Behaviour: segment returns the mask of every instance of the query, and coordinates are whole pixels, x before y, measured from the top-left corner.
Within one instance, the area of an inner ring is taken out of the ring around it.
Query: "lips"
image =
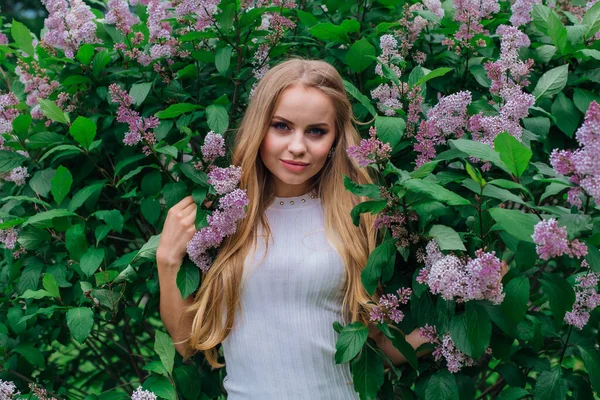
[[[309,163],[298,162],[300,161],[284,160],[282,159],[281,161],[288,164],[302,166],[307,166],[308,164]]]

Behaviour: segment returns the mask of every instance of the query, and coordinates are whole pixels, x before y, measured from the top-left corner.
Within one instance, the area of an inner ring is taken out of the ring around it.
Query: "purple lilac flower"
[[[409,288],[401,288],[396,291],[396,294],[386,294],[381,296],[379,300],[379,305],[374,307],[370,312],[370,320],[373,322],[379,322],[383,323],[389,320],[398,323],[402,321],[404,317],[403,312],[399,310],[400,304],[407,304],[413,291]]]
[[[415,86],[408,92],[407,96],[409,101],[406,132],[405,133],[407,137],[412,137],[416,134],[416,129],[419,123],[423,105],[424,99],[422,95],[420,86]]]
[[[215,20],[214,15],[217,13],[220,0],[182,0],[175,8],[175,13],[177,17],[189,16],[195,19],[195,31],[202,31],[212,24]]]
[[[390,84],[383,83],[378,86],[370,92],[372,99],[377,101],[377,106],[379,110],[383,112],[387,116],[391,116],[396,115],[396,110],[402,110],[402,102],[400,101],[401,95],[398,87],[394,83]]]
[[[249,203],[247,196],[246,190],[239,189],[235,189],[221,198],[219,202],[219,208],[213,212],[214,213],[206,218],[209,225],[196,232],[192,239],[187,243],[187,252],[191,260],[204,272],[208,271],[211,265],[211,260],[207,253],[208,249],[218,247],[224,238],[235,233],[237,222],[246,216],[245,208]]]
[[[596,288],[600,279],[600,274],[590,270],[586,261],[584,260],[581,266],[586,268],[586,273],[579,275],[576,279],[576,283],[575,287],[576,299],[574,304],[572,310],[566,313],[564,319],[568,325],[574,326],[581,330],[586,325],[589,320],[590,312],[600,305],[600,295]]]
[[[424,259],[425,267],[420,271],[416,281],[429,286],[431,294],[440,294],[444,299],[449,300],[455,299],[459,302],[464,302],[472,300],[488,300],[495,304],[499,304],[504,300],[503,286],[501,282],[502,276],[502,262],[495,256],[495,252],[485,252],[480,249],[476,251],[476,258],[465,260],[460,258],[453,254],[444,255],[440,250],[436,241],[432,240],[427,244]]]
[[[80,45],[86,43],[98,43],[99,40],[96,35],[96,28],[95,17],[88,5],[81,0],[41,0],[43,5],[47,8],[49,14],[44,23],[47,30],[42,39],[44,43],[63,50],[67,58],[73,58]]]
[[[205,161],[208,163],[213,161],[219,157],[225,156],[226,152],[224,138],[219,134],[218,134],[211,131],[207,133],[204,142],[204,144],[201,148],[201,152]]]
[[[29,176],[28,172],[27,167],[23,167],[19,166],[11,170],[9,174],[4,179],[5,181],[14,182],[16,185],[21,186],[25,185],[26,181],[26,180]]]
[[[468,120],[467,117],[467,108],[471,101],[472,97],[470,91],[462,91],[457,93],[441,98],[436,106],[433,107],[428,113],[428,119],[421,122],[416,138],[414,149],[418,154],[416,165],[417,168],[423,164],[435,158],[436,154],[435,146],[445,144],[448,137],[454,137],[459,138],[464,135]]]
[[[237,166],[230,166],[226,168],[214,167],[208,174],[208,183],[214,186],[215,190],[219,195],[223,195],[228,193],[232,191],[236,188],[240,181],[241,175],[241,167]]]
[[[172,29],[169,23],[165,19],[169,18],[169,14],[167,12],[167,8],[171,2],[163,2],[160,0],[149,0],[148,5],[148,16],[147,25],[149,29],[149,41],[153,43],[160,39],[167,39],[171,38]]]
[[[431,12],[439,18],[443,18],[444,14],[444,9],[442,8],[441,1],[439,0],[423,0],[423,5]]]
[[[459,54],[462,48],[472,48],[471,41],[477,34],[487,34],[488,32],[482,25],[481,20],[489,17],[493,14],[499,12],[500,8],[498,0],[453,0],[456,11],[454,19],[461,24],[458,31],[453,39],[448,38],[442,43],[454,49]]]
[[[127,0],[110,0],[108,3],[108,12],[105,17],[105,23],[112,25],[116,25],[118,29],[126,35],[132,32],[131,27],[141,21],[138,16],[130,12]]]
[[[28,94],[26,98],[26,104],[33,107],[30,112],[32,117],[35,119],[43,119],[44,115],[38,103],[38,99],[47,99],[60,84],[57,80],[50,81],[50,78],[46,72],[46,69],[41,68],[39,64],[34,61],[27,63],[19,60],[15,69],[15,73],[19,76],[19,81],[25,85],[24,91]]]
[[[388,158],[391,154],[391,146],[387,143],[382,143],[376,136],[376,128],[374,127],[369,128],[370,139],[362,139],[359,145],[350,146],[347,150],[347,154],[357,162],[359,166],[363,167],[374,163],[378,163]]]
[[[7,381],[0,379],[0,399],[5,400],[13,399],[14,398],[18,395],[20,395],[20,393],[13,382]]]
[[[14,107],[18,105],[19,101],[14,93],[10,92],[6,94],[0,95],[0,134],[7,133],[12,131],[12,121],[19,115],[19,111]],[[0,143],[0,149],[2,149],[2,143]]]
[[[435,326],[430,326],[426,323],[425,327],[420,328],[420,335],[430,343],[434,344],[435,348],[432,353],[435,361],[439,361],[440,359],[444,358],[446,362],[448,370],[452,373],[456,373],[460,371],[463,366],[471,366],[474,364],[474,360],[456,348],[456,347],[449,333],[445,333],[442,338],[442,340],[439,339]]]
[[[18,239],[18,230],[15,228],[8,228],[10,229],[0,230],[0,243],[4,244],[5,248],[12,250],[14,249]]]
[[[28,386],[31,391],[31,395],[32,394],[39,400],[58,400],[54,397],[49,396],[47,390],[40,386],[39,386],[33,382],[29,382]]]
[[[8,42],[8,38],[5,34],[1,33],[0,34],[0,44],[4,45],[8,45],[9,41]]]
[[[536,251],[539,256],[545,260],[563,255],[567,255],[572,258],[575,257],[579,258],[587,255],[587,246],[576,239],[572,241],[567,240],[567,231],[565,227],[559,226],[556,219],[551,218],[546,220],[541,221],[534,226],[534,232],[532,237],[536,246]]]
[[[147,390],[143,390],[141,386],[136,389],[136,391],[132,393],[131,400],[157,400],[157,396],[152,392]]]
[[[527,24],[532,21],[531,13],[534,4],[541,4],[541,0],[516,0],[511,7],[512,15],[510,19],[511,24],[516,27]]]

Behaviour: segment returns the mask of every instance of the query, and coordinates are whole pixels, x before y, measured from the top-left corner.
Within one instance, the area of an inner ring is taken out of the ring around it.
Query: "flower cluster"
[[[561,175],[569,176],[570,181],[576,185],[575,187],[570,190],[568,199],[571,204],[579,208],[583,205],[580,196],[582,189],[595,200],[596,204],[600,204],[600,106],[596,101],[592,101],[586,113],[585,120],[576,133],[576,137],[579,144],[580,148],[573,151],[553,149],[550,158],[550,162],[555,171]]]
[[[432,8],[438,16],[444,13],[439,0],[431,0],[426,3],[405,4],[402,16],[398,21],[400,28],[395,30],[395,34],[400,38],[400,55],[404,58],[408,57],[410,51],[416,43],[418,38],[421,33],[427,26],[431,24],[416,12],[424,10],[424,5]],[[423,64],[427,56],[420,51],[416,51],[412,56],[415,61],[419,64]]]
[[[512,15],[510,19],[511,24],[516,27],[527,24],[532,20],[531,13],[534,4],[540,4],[543,2],[540,0],[516,0],[511,7]]]
[[[534,226],[534,232],[532,237],[536,246],[536,251],[540,258],[546,260],[563,255],[567,255],[572,258],[575,257],[579,258],[584,257],[587,253],[587,246],[576,239],[571,241],[567,240],[567,231],[565,227],[560,227],[554,217],[546,220],[541,221]]]
[[[72,58],[82,44],[87,43],[98,43],[99,40],[96,35],[96,19],[89,6],[82,0],[41,0],[43,5],[47,8],[49,14],[44,23],[47,30],[42,39],[46,44],[63,50],[67,58]]]
[[[127,0],[109,0],[108,5],[108,11],[105,17],[105,21],[107,24],[116,25],[117,29],[124,33],[126,35],[130,34],[132,31],[131,27],[141,21],[138,16],[130,12]]]
[[[203,147],[201,145],[201,152],[203,157],[206,162],[211,162],[220,157],[225,156],[226,152],[225,147],[225,141],[221,134],[217,134],[211,131],[206,134]]]
[[[33,119],[43,119],[44,115],[38,103],[38,99],[47,99],[60,85],[58,81],[54,80],[51,81],[45,69],[41,68],[39,64],[35,61],[28,63],[19,60],[15,69],[15,73],[19,76],[19,81],[25,85],[25,93],[27,93],[26,102],[27,106],[33,106],[30,112]]]
[[[14,107],[18,105],[19,101],[14,93],[10,92],[6,94],[0,95],[0,134],[7,133],[12,131],[12,122],[19,114],[18,110]],[[2,149],[3,142],[3,139],[0,139],[0,149]]]
[[[393,82],[389,84],[383,83],[371,91],[371,97],[379,103],[377,103],[378,109],[388,116],[392,116],[396,114],[396,110],[402,109],[401,97],[409,89],[405,83],[401,83],[400,86]],[[382,52],[378,57],[378,62],[375,68],[375,72],[380,76],[385,77],[383,66],[386,66],[397,79],[401,78],[402,71],[394,62],[403,60],[398,51],[398,42],[391,34],[385,34],[380,39],[380,45]]]
[[[54,397],[52,397],[48,394],[47,390],[39,386],[32,382],[30,382],[28,386],[31,391],[31,394],[35,395],[38,399],[39,400],[58,400]]]
[[[414,137],[421,116],[424,99],[423,95],[421,93],[421,86],[413,86],[413,88],[408,92],[407,96],[409,103],[408,107],[407,124],[405,134],[408,137]]]
[[[405,226],[407,221],[407,217],[401,212],[393,210],[390,216],[385,210],[381,213],[379,213],[373,223],[374,229],[380,229],[384,227],[388,228],[396,241],[396,245],[400,247],[408,247],[410,243],[416,244],[420,240],[420,236],[415,232],[410,233]],[[409,212],[408,217],[409,222],[418,220],[418,214],[414,212]],[[386,189],[384,198],[388,198],[388,207],[390,207],[390,202],[392,198],[391,194]]]
[[[440,294],[444,299],[449,300],[455,299],[459,302],[465,302],[471,300],[488,300],[495,304],[499,304],[504,300],[503,286],[501,282],[503,266],[501,260],[496,257],[494,252],[485,252],[480,249],[476,251],[476,258],[464,260],[453,254],[445,255],[441,252],[436,241],[432,240],[426,245],[425,266],[417,276],[417,282],[428,285],[432,294]]]
[[[241,175],[241,167],[237,166],[230,166],[226,168],[214,167],[208,174],[208,180],[209,184],[213,185],[217,194],[222,195],[226,194],[234,190],[238,185],[240,181]]]
[[[140,386],[132,393],[131,400],[157,400],[157,396],[152,392],[147,390],[145,390]]]
[[[371,322],[378,322],[383,323],[389,320],[398,323],[402,321],[404,317],[404,313],[399,308],[401,304],[407,304],[413,291],[409,288],[401,288],[396,291],[397,295],[391,294],[382,295],[379,300],[379,304],[370,311],[370,318]]]
[[[119,104],[116,121],[129,124],[129,130],[125,135],[123,140],[124,144],[131,146],[135,145],[144,140],[146,144],[142,150],[147,156],[152,152],[151,147],[156,143],[156,139],[153,133],[148,131],[157,127],[160,121],[155,116],[146,118],[140,116],[140,114],[130,108],[134,102],[133,98],[117,85],[113,83],[109,86],[109,90],[112,101]]]
[[[488,32],[483,26],[481,20],[490,17],[491,15],[499,12],[500,8],[498,0],[453,0],[456,11],[454,19],[461,24],[453,39],[449,38],[445,39],[442,44],[447,45],[451,50],[453,47],[457,54],[460,54],[462,49],[472,49],[471,40],[477,35],[488,34]],[[485,43],[477,43],[482,46]]]
[[[374,127],[369,128],[370,139],[362,139],[359,145],[350,146],[347,150],[347,154],[351,157],[362,167],[375,163],[381,163],[391,155],[391,146],[387,143],[382,143],[376,136],[376,128]]]
[[[175,8],[175,14],[178,18],[185,17],[191,18],[195,21],[194,25],[195,31],[203,31],[214,22],[215,18],[214,15],[217,13],[220,0],[181,0]]]
[[[566,313],[564,319],[567,324],[574,326],[581,330],[586,325],[589,320],[590,312],[600,305],[600,293],[595,289],[600,279],[600,274],[590,270],[585,259],[582,263],[582,267],[586,268],[587,272],[576,277],[576,286],[575,284],[576,299],[574,304],[572,310]]]
[[[0,399],[5,400],[13,399],[14,398],[19,395],[20,395],[20,393],[13,382],[7,381],[0,379]]]
[[[441,98],[437,105],[430,110],[427,115],[427,120],[423,120],[420,125],[416,137],[416,142],[413,149],[419,154],[416,161],[417,167],[435,158],[436,154],[435,146],[445,144],[447,139],[452,136],[458,138],[464,135],[467,124],[467,108],[472,99],[470,91],[462,91],[457,93]]]
[[[474,364],[474,360],[456,347],[449,333],[444,334],[441,340],[440,339],[436,327],[426,324],[425,326],[420,328],[420,334],[427,342],[435,345],[435,349],[432,353],[435,361],[439,361],[440,359],[444,358],[446,362],[448,370],[452,373],[456,373],[460,371],[463,366],[471,366]],[[486,353],[491,353],[491,348],[486,349]]]

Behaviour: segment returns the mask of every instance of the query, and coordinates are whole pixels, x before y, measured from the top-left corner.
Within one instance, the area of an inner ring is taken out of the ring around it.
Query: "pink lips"
[[[287,160],[280,160],[285,168],[291,171],[296,172],[300,172],[304,170],[309,164],[295,161]]]

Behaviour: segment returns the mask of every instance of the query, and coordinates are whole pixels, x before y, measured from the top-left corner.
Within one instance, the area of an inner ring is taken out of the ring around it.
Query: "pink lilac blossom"
[[[159,124],[158,118],[153,116],[146,118],[140,116],[139,113],[130,108],[133,103],[133,98],[117,85],[113,83],[109,87],[109,91],[112,101],[119,104],[116,121],[129,124],[129,130],[125,135],[123,143],[130,146],[135,145],[144,140],[146,145],[143,149],[144,154],[148,155],[151,154],[151,149],[147,146],[156,144],[156,139],[154,134],[148,130],[156,128]]]
[[[436,157],[436,146],[446,143],[447,138],[452,137],[459,138],[464,135],[468,120],[467,117],[467,108],[472,99],[470,91],[461,91],[461,92],[441,98],[437,105],[432,108],[428,113],[428,119],[421,122],[416,137],[414,149],[418,154],[416,162],[416,168]]]
[[[391,215],[385,214],[385,211],[379,214],[373,223],[373,229],[380,229],[384,227],[390,230],[393,239],[395,239],[397,247],[408,247],[410,243],[415,243],[419,241],[419,236],[415,234],[409,234],[409,233],[405,226],[406,222],[406,216],[401,212],[393,210]],[[388,195],[383,198],[388,198],[388,208],[390,203],[389,198],[389,193],[386,194]]]
[[[570,181],[582,189],[595,200],[596,204],[600,204],[600,106],[596,101],[592,101],[586,113],[584,122],[580,128],[576,131],[576,138],[580,147],[574,151],[553,149],[550,158],[550,162],[555,171],[561,175],[569,176]],[[571,204],[581,208],[581,201],[577,195],[578,194],[575,190],[570,196],[572,199]]]
[[[168,39],[171,37],[172,29],[168,21],[163,21],[169,17],[167,10],[171,2],[164,2],[160,0],[149,0],[148,5],[148,16],[147,25],[149,29],[149,41],[153,43],[160,39]]]
[[[456,348],[456,347],[449,333],[444,334],[441,341],[438,336],[437,329],[433,326],[426,324],[425,326],[420,328],[420,335],[430,343],[434,344],[435,348],[432,354],[436,362],[443,358],[446,362],[448,370],[452,373],[456,373],[460,371],[463,366],[471,366],[474,364],[474,360]],[[486,354],[490,351],[486,349]]]
[[[421,86],[415,86],[408,92],[407,97],[409,101],[406,131],[405,133],[407,137],[412,137],[415,135],[417,127],[419,123],[423,105],[424,99],[421,93]]]
[[[385,294],[380,297],[379,304],[370,311],[370,320],[373,322],[378,322],[383,323],[390,320],[396,323],[398,323],[402,321],[404,317],[404,313],[399,308],[401,304],[407,304],[413,291],[409,288],[401,288],[396,291],[396,294]]]
[[[55,397],[49,396],[47,390],[42,387],[39,386],[33,382],[29,382],[28,386],[31,391],[31,395],[32,394],[39,400],[57,400]]]
[[[19,111],[14,107],[18,105],[19,101],[15,94],[11,92],[0,95],[0,134],[11,132],[13,130],[12,125],[13,120],[19,115]],[[0,143],[0,149],[2,149],[2,144],[4,143]]]
[[[21,186],[25,185],[26,181],[26,180],[29,176],[27,169],[27,167],[23,167],[19,166],[11,170],[9,174],[3,179],[6,181],[10,182],[14,182],[16,185]]]
[[[461,49],[472,49],[471,41],[477,34],[488,34],[488,32],[484,27],[481,20],[490,17],[491,15],[499,12],[500,8],[498,0],[453,0],[456,11],[454,19],[461,24],[453,39],[448,38],[442,43],[460,54]]]
[[[45,69],[41,68],[39,64],[34,61],[27,63],[19,60],[15,69],[15,73],[19,76],[19,81],[25,85],[24,93],[27,93],[26,102],[27,106],[32,106],[30,113],[34,119],[43,119],[45,117],[38,103],[38,99],[46,99],[60,86],[59,82],[55,80],[51,81]]]
[[[0,379],[0,399],[5,400],[7,400],[16,398],[16,396],[20,395],[20,391],[17,390],[16,386],[13,382],[7,381]]]
[[[175,8],[175,13],[177,17],[191,16],[195,21],[195,31],[204,31],[208,26],[212,25],[215,19],[215,15],[218,11],[218,6],[221,0],[182,0]]]
[[[42,39],[43,42],[56,48],[62,49],[65,53],[66,57],[72,58],[82,44],[87,43],[98,43],[100,42],[96,35],[96,19],[89,6],[81,0],[41,0],[43,5],[47,8],[49,14],[44,23],[47,30]]]
[[[600,295],[596,288],[600,279],[600,274],[590,270],[588,263],[584,260],[582,263],[582,267],[586,268],[586,272],[578,276],[577,275],[575,289],[576,299],[574,304],[572,310],[566,313],[564,319],[567,324],[574,326],[581,330],[589,322],[590,312],[600,305]]]
[[[402,110],[402,103],[400,100],[401,95],[399,89],[399,87],[392,83],[391,85],[383,83],[381,84],[370,92],[372,99],[378,101],[377,106],[379,110],[383,112],[387,116],[391,116],[396,115],[396,110]]]
[[[9,42],[7,36],[5,34],[1,33],[0,34],[0,44],[3,45],[8,45]]]
[[[17,242],[19,233],[17,229],[15,228],[10,228],[8,229],[0,230],[0,243],[4,244],[6,248],[12,250],[15,246]]]
[[[187,245],[187,252],[191,260],[204,272],[208,271],[211,265],[211,259],[207,252],[208,249],[218,247],[224,238],[233,234],[237,228],[237,222],[246,216],[245,208],[249,203],[246,191],[238,188],[228,193],[219,200],[219,208],[213,212],[213,214],[207,217],[208,225],[195,233],[193,237]]]
[[[380,163],[387,159],[391,154],[391,146],[387,143],[382,143],[376,136],[376,128],[372,126],[369,130],[370,139],[362,139],[359,145],[350,146],[347,150],[347,154],[357,162],[359,166],[363,167],[375,163]]]
[[[540,4],[543,2],[540,0],[516,0],[511,7],[512,15],[510,19],[511,24],[516,27],[527,24],[532,21],[531,13],[534,4]]]
[[[157,396],[152,392],[147,390],[144,390],[141,386],[136,389],[136,391],[132,393],[131,400],[157,400]]]
[[[208,163],[213,161],[219,157],[225,156],[226,152],[224,138],[219,134],[218,134],[211,131],[207,133],[204,142],[204,144],[201,148],[201,152],[205,161]]]
[[[454,299],[458,302],[464,302],[472,300],[488,300],[495,304],[499,304],[504,300],[503,286],[501,282],[502,276],[502,262],[495,256],[495,252],[485,252],[480,249],[475,252],[476,258],[464,260],[453,254],[444,255],[440,250],[438,244],[433,239],[426,247],[426,253],[424,258],[425,266],[419,273],[416,279],[420,283],[425,284],[429,287],[432,294],[439,294],[446,300]]]
[[[132,31],[131,27],[141,21],[138,16],[130,12],[127,0],[109,0],[108,5],[108,12],[105,17],[105,23],[112,25],[116,25],[118,29],[126,35],[131,33]]]
[[[443,18],[444,14],[444,10],[442,7],[441,1],[439,0],[423,0],[423,5],[431,12],[439,18]]]
[[[556,219],[551,218],[546,220],[541,221],[534,226],[534,232],[532,237],[536,246],[536,251],[540,258],[547,260],[551,258],[567,255],[572,258],[575,257],[579,258],[587,255],[587,246],[576,239],[570,242],[567,238],[567,231],[565,227],[559,226]]]
[[[226,168],[214,167],[208,174],[208,183],[214,186],[215,190],[219,195],[223,195],[228,193],[232,191],[236,188],[240,181],[241,177],[241,167],[237,166],[230,166]]]

